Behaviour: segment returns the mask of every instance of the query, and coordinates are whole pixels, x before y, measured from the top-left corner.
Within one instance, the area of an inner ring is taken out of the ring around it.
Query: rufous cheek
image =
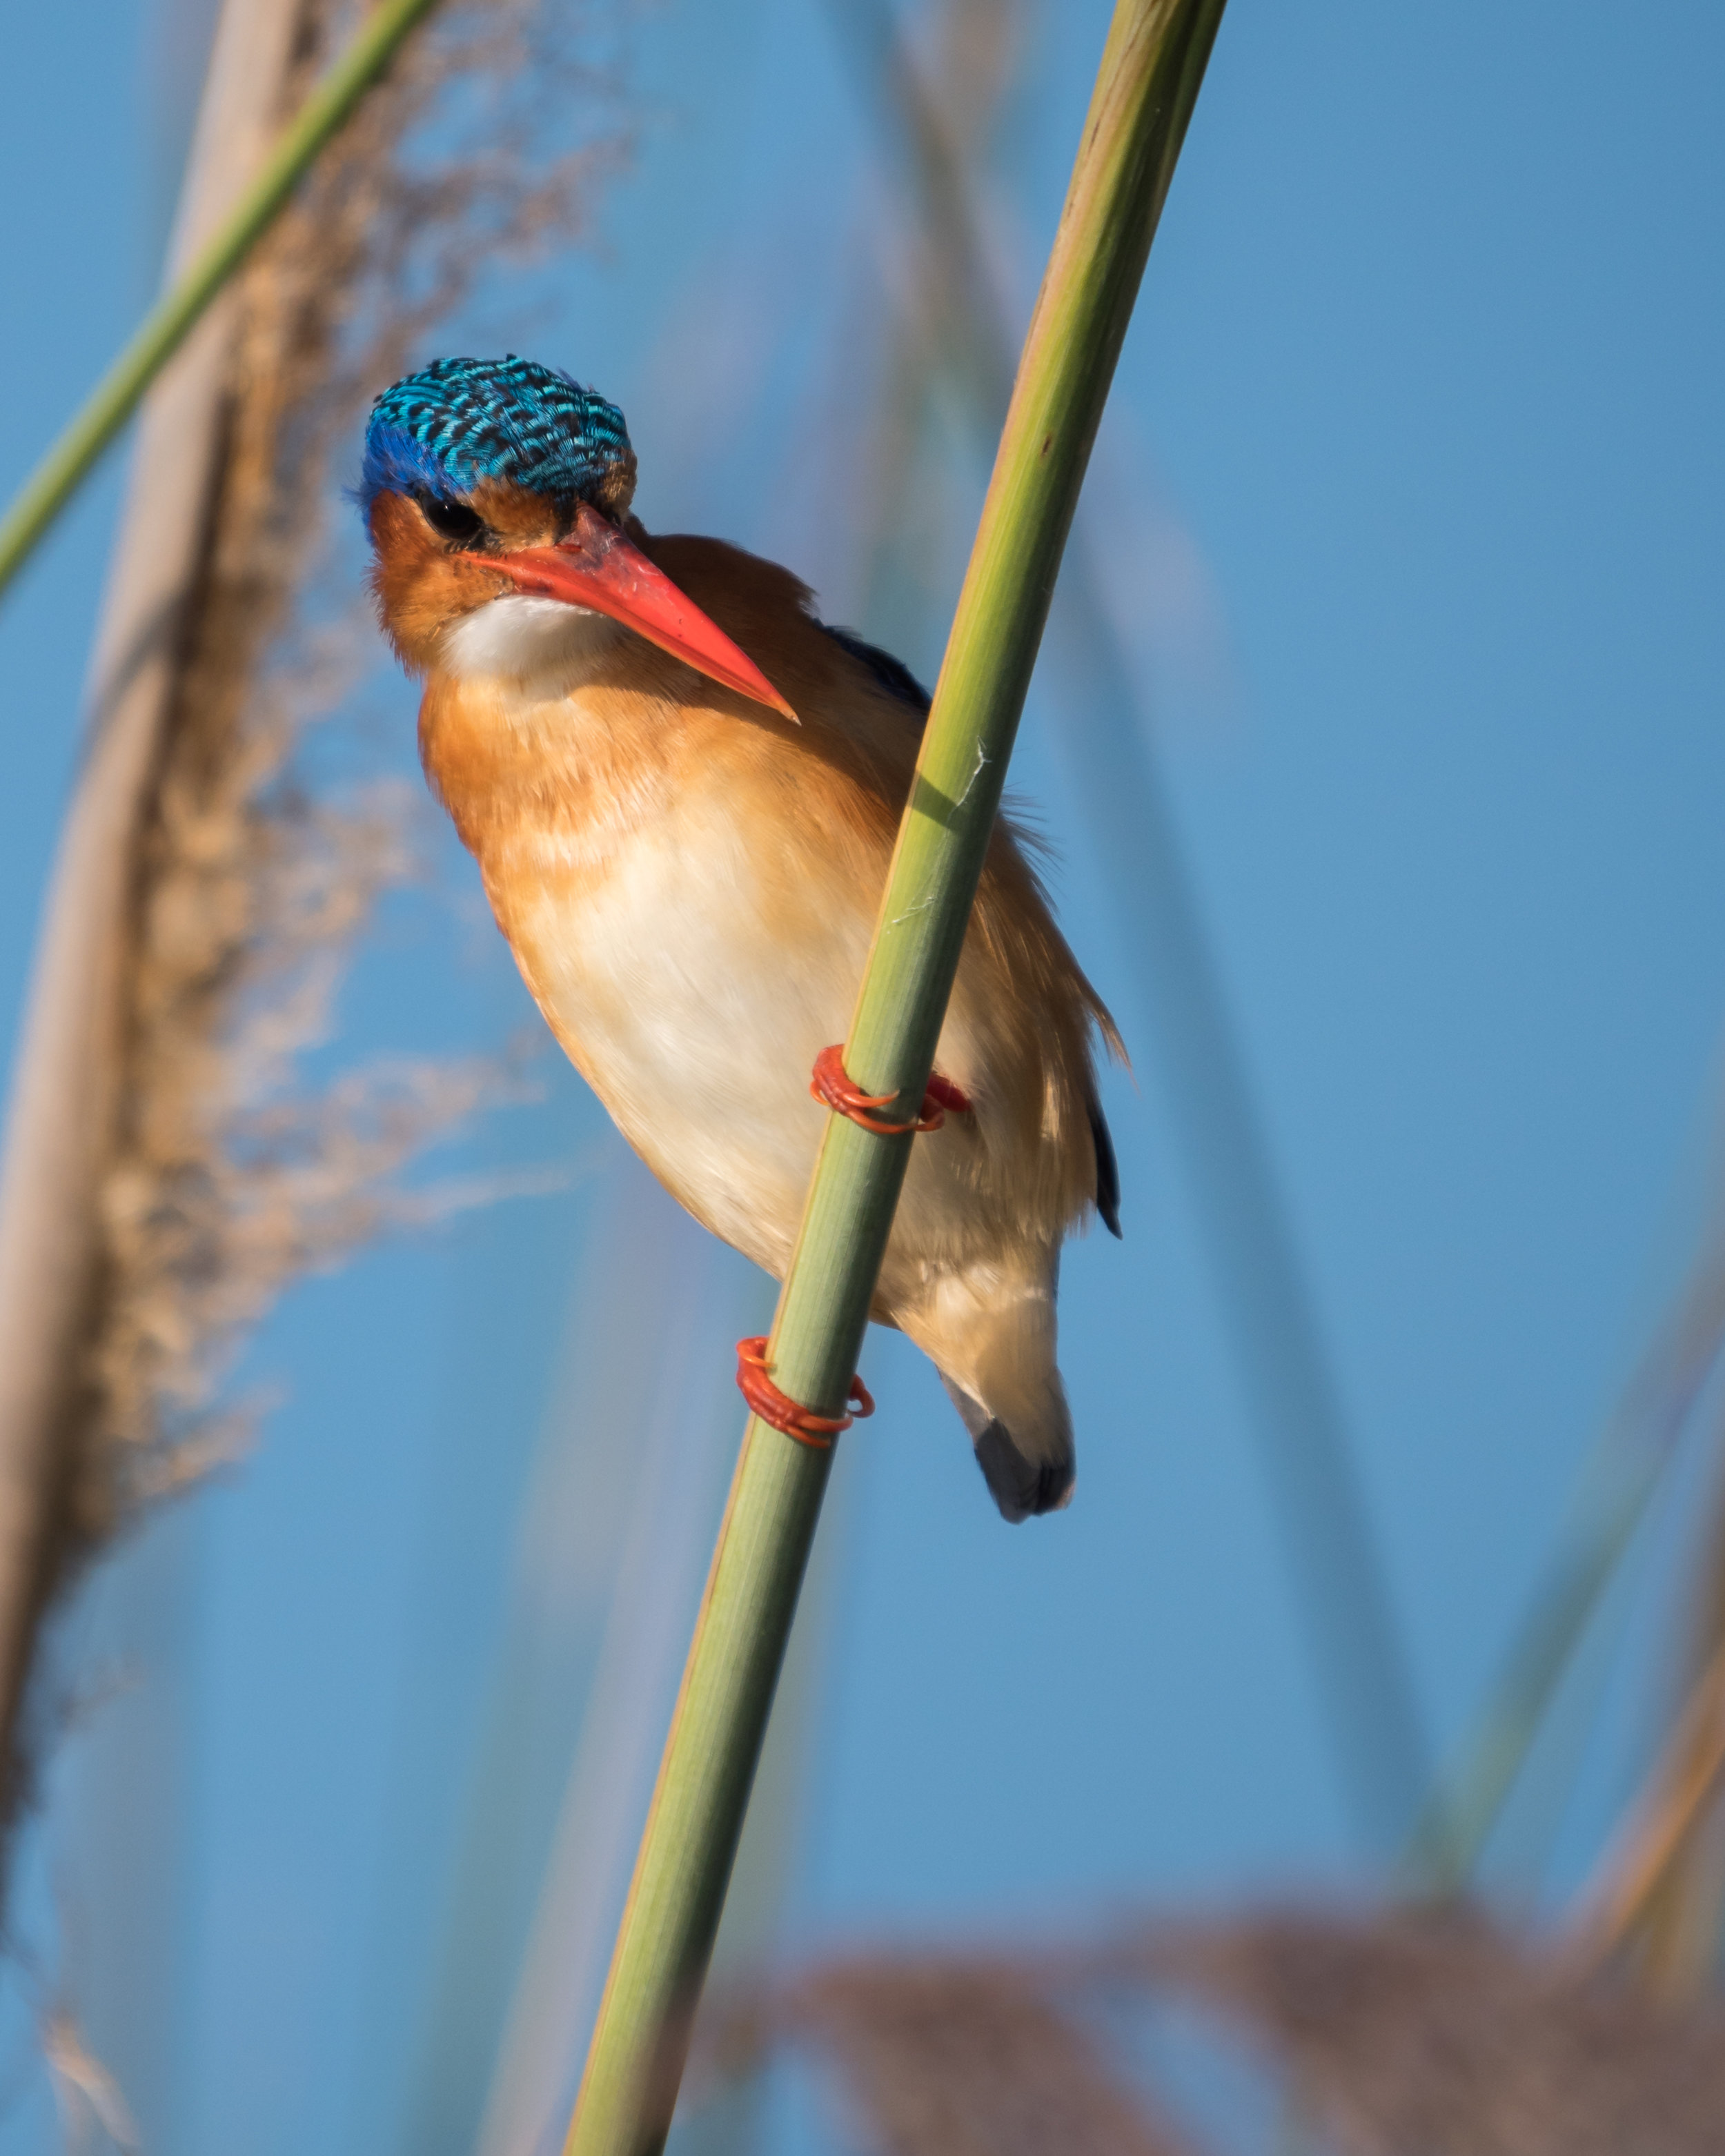
[[[370,578],[381,623],[404,667],[423,674],[434,665],[439,634],[449,622],[509,589],[508,582],[470,558],[451,554],[430,530],[417,506],[398,494],[380,493],[370,507],[367,526],[375,552]]]

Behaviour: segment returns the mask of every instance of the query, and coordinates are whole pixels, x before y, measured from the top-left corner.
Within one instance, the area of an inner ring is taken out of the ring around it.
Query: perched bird
[[[828,1107],[888,1128],[844,1075],[839,1050],[862,973],[929,700],[901,662],[818,618],[809,592],[789,572],[712,538],[649,536],[630,513],[637,465],[621,413],[563,373],[516,358],[442,360],[385,391],[372,409],[359,495],[374,553],[372,583],[382,624],[405,668],[425,681],[418,734],[426,775],[478,863],[495,916],[553,1033],[650,1169],[696,1219],[777,1277],[788,1267]],[[1055,1355],[1060,1246],[1094,1207],[1117,1235],[1117,1174],[1095,1085],[1092,1031],[1118,1050],[1113,1024],[1056,929],[1020,837],[1004,818],[991,844],[872,1312],[921,1346],[947,1383],[1002,1514],[1014,1521],[1065,1505],[1075,1482],[1071,1422]],[[739,1381],[757,1411],[804,1441],[829,1442],[835,1427],[778,1391],[757,1342],[742,1342]]]

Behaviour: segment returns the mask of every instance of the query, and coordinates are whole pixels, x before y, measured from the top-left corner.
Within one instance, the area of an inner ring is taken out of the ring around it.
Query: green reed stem
[[[1067,531],[1141,276],[1219,20],[1224,0],[1117,0],[1065,208],[1030,327],[930,716],[845,1056],[847,1071],[865,1091],[917,1105],[926,1086]],[[565,2156],[656,2156],[665,2135],[831,1459],[750,1418],[567,2140]],[[837,1116],[827,1129],[772,1338],[773,1377],[784,1392],[823,1412],[839,1412],[859,1354],[912,1138],[880,1138]]]
[[[317,157],[437,0],[383,0],[369,16],[346,53],[317,85],[231,214],[172,287],[158,300],[85,403],[35,470],[0,521],[0,595],[4,591],[141,400],[148,388],[275,219]]]

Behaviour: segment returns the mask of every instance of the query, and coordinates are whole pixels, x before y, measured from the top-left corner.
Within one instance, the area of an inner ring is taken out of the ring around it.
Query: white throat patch
[[[604,654],[628,631],[604,614],[559,600],[511,593],[494,599],[460,618],[443,633],[443,655],[445,670],[458,679],[506,680],[535,697],[549,700],[567,694],[593,674]]]

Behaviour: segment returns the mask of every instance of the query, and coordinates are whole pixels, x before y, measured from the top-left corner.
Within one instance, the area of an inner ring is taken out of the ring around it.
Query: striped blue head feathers
[[[447,357],[395,383],[375,401],[367,429],[359,501],[365,511],[386,490],[416,496],[465,497],[485,480],[505,481],[557,501],[587,500],[615,518],[625,512],[634,487],[635,461],[623,415],[616,408],[562,372],[511,356],[498,361]]]

